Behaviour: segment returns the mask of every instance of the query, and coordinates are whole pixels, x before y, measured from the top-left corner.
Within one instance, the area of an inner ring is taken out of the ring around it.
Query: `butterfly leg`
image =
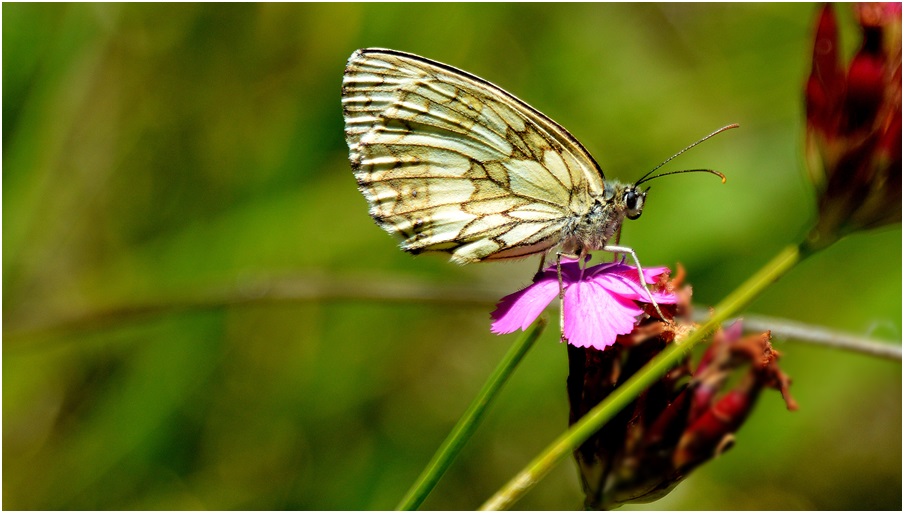
[[[559,298],[561,302],[564,298],[564,288],[562,276],[561,265],[561,259],[563,255],[568,256],[560,252],[556,252],[556,265],[558,281],[559,289]]]
[[[652,304],[662,320],[666,319],[654,298],[644,277],[642,268],[638,258],[635,252],[632,248],[628,247],[609,245],[602,248],[605,251],[616,253],[630,254],[636,265],[640,281],[641,284],[646,291]]]
[[[556,265],[559,289],[560,313],[560,328],[561,338],[563,342],[566,341],[564,333],[565,333],[564,306],[564,288],[561,267],[561,258],[564,254],[558,251],[556,254]]]
[[[540,277],[544,270],[545,263],[546,257],[546,252],[542,252],[541,255],[539,267],[534,279],[536,280]]]
[[[583,260],[587,252],[582,248],[579,254],[575,254],[566,252],[556,252],[556,264],[559,287],[559,296],[560,300],[564,298],[564,288],[561,267],[561,260],[563,257],[571,259],[579,259]],[[580,277],[582,280],[584,265],[580,265]]]
[[[582,248],[580,252],[579,259],[579,282],[583,280],[583,275],[586,268],[587,262],[588,264],[589,259],[587,258],[588,252],[586,248]]]
[[[565,342],[569,341],[565,337],[565,286],[562,282],[562,257],[569,258],[578,258],[583,259],[583,257],[587,252],[585,249],[581,248],[580,256],[569,253],[556,252],[556,273],[559,277],[559,302],[560,306],[559,311],[559,326],[562,331],[562,341]],[[580,265],[582,278],[584,274],[584,267]]]

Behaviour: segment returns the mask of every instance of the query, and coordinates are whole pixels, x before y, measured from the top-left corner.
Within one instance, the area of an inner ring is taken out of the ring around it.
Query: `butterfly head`
[[[625,216],[629,219],[633,220],[638,218],[641,216],[647,192],[649,188],[645,191],[641,191],[640,188],[635,185],[633,186],[628,186],[623,193],[622,200],[625,210]]]

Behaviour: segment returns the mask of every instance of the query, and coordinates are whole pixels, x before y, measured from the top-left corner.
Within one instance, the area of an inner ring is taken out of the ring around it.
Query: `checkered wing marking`
[[[466,72],[418,56],[390,50],[365,49],[356,51],[348,61],[343,81],[342,96],[346,135],[352,166],[360,190],[370,204],[370,213],[380,226],[402,238],[401,248],[412,253],[435,251],[449,252],[457,263],[521,257],[544,251],[558,243],[566,220],[587,211],[591,196],[603,193],[603,173],[584,147],[562,127],[507,92]]]

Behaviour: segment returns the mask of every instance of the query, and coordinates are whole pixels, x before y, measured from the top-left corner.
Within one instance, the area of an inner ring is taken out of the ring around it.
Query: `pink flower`
[[[639,317],[644,311],[640,303],[649,303],[649,295],[640,283],[637,268],[621,263],[605,263],[585,269],[582,277],[578,261],[570,260],[561,263],[562,280],[565,291],[563,305],[563,339],[575,347],[591,347],[601,350],[614,344],[617,336],[631,333]],[[534,278],[534,283],[519,291],[502,298],[491,315],[494,321],[490,330],[498,335],[526,329],[559,294],[559,284],[556,266],[552,264]],[[667,267],[644,268],[644,279],[649,284],[656,283],[658,277],[668,271]],[[672,293],[653,289],[653,296],[658,304],[675,304],[678,297]]]

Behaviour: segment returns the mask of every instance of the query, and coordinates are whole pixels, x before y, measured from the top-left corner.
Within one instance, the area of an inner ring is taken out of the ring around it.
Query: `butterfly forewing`
[[[603,173],[580,143],[559,125],[500,88],[460,70],[413,55],[390,50],[366,49],[355,52],[348,61],[343,83],[342,98],[351,163],[360,189],[369,202],[371,216],[386,230],[403,237],[402,248],[409,252],[442,251],[451,253],[454,261],[464,263],[490,259],[515,258],[541,252],[560,242],[563,226],[586,211],[592,197],[603,193]]]

